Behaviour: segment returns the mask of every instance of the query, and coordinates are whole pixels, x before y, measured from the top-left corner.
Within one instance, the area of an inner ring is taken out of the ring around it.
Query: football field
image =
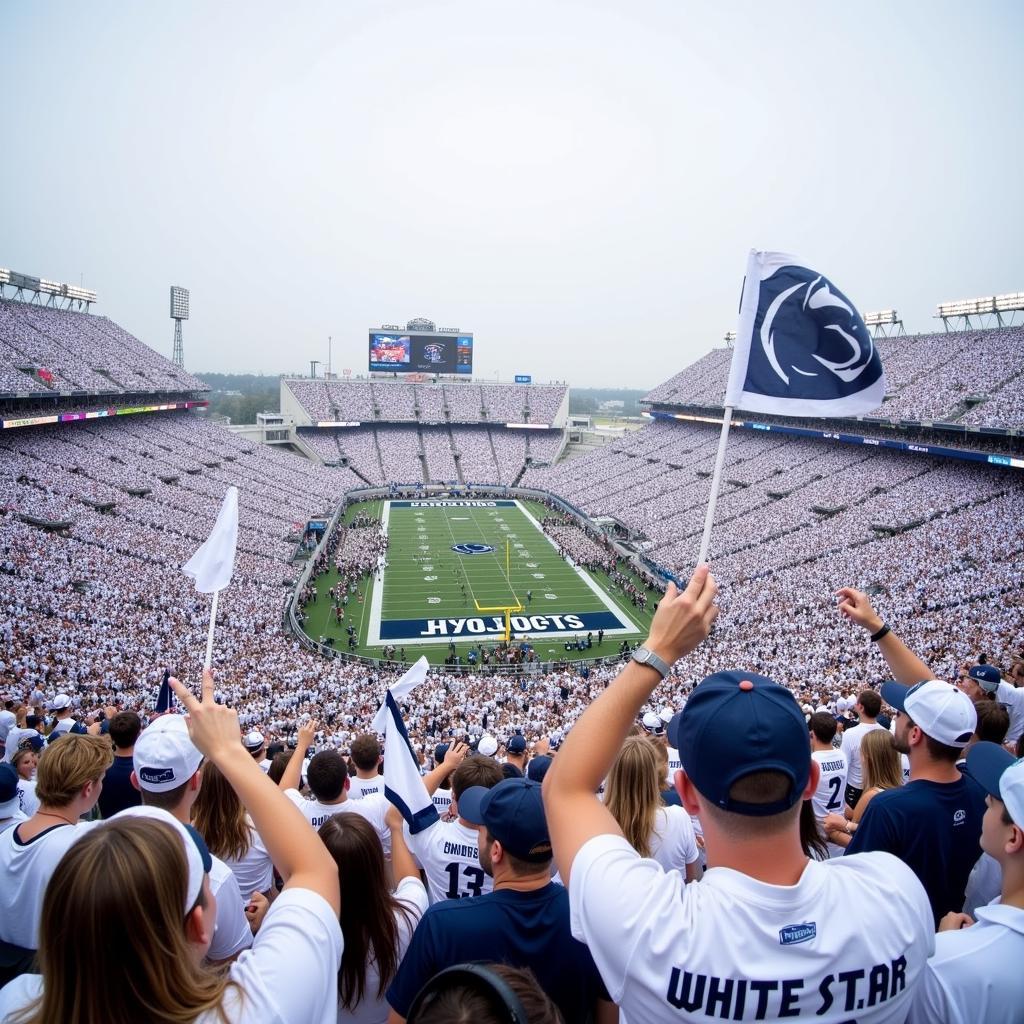
[[[518,500],[393,500],[383,504],[381,519],[390,539],[386,566],[372,593],[364,643],[371,648],[389,644],[414,646],[501,640],[505,633],[505,609],[509,609],[511,631],[517,637],[566,641],[603,629],[607,639],[637,638],[647,627],[629,602],[620,603],[588,573],[563,559],[532,513]]]

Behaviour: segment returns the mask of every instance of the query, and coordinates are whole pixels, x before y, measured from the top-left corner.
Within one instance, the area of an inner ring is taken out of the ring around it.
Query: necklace
[[[62,815],[51,812],[36,811],[37,816],[45,816],[57,818],[63,821],[67,824],[73,826],[75,825],[75,821],[68,819]]]

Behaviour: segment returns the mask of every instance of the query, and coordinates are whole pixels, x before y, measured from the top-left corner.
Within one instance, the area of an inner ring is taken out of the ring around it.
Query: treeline
[[[229,374],[202,372],[197,374],[209,387],[210,414],[228,416],[233,424],[250,424],[255,422],[258,412],[279,412],[279,377],[250,374]]]
[[[622,401],[624,405],[623,409],[610,411],[611,414],[619,414],[627,416],[636,416],[640,414],[639,400],[646,394],[647,390],[612,388],[574,388],[570,386],[570,414],[581,415],[593,415],[599,413],[599,407],[602,403],[610,401]]]

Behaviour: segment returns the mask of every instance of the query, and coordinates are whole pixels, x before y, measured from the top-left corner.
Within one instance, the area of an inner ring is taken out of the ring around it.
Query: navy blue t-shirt
[[[103,819],[107,819],[124,809],[140,805],[142,801],[140,792],[133,787],[130,778],[133,767],[133,756],[115,756],[111,766],[104,775],[103,785],[98,802],[99,809]]]
[[[397,974],[386,993],[390,1006],[405,1018],[417,993],[430,978],[445,968],[464,962],[496,962],[532,969],[542,988],[557,1005],[567,1023],[590,1020],[597,999],[609,999],[588,948],[571,936],[568,893],[564,887],[553,882],[540,889],[526,892],[504,889],[471,899],[447,900],[430,906],[416,929]]]
[[[880,792],[870,802],[847,850],[847,854],[882,850],[896,855],[913,870],[926,890],[936,923],[948,912],[962,910],[968,877],[981,852],[979,844],[983,817],[986,809],[985,793],[975,780],[963,776],[955,783],[937,783],[925,780],[912,781],[901,787]]]

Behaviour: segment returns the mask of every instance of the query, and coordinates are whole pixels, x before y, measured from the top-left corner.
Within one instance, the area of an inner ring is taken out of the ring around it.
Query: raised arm
[[[403,878],[410,877],[420,878],[420,872],[406,843],[403,830],[404,821],[401,814],[395,806],[389,804],[385,820],[391,834],[391,864],[395,885],[399,884]]]
[[[458,741],[451,744],[446,752],[442,762],[423,778],[423,782],[429,795],[433,795],[444,779],[451,775],[468,754],[470,749],[468,744]]]
[[[340,905],[337,866],[318,836],[300,812],[263,772],[239,742],[240,732],[237,714],[234,710],[214,702],[214,685],[212,672],[204,669],[201,701],[197,700],[187,688],[176,680],[170,681],[175,693],[188,713],[188,730],[194,745],[219,768],[246,808],[274,864],[284,879],[286,889],[292,887],[309,889],[323,896],[337,915]]]
[[[611,685],[590,705],[569,733],[545,777],[543,788],[545,808],[556,864],[563,880],[568,883],[572,863],[582,845],[597,834],[622,834],[618,824],[596,795],[641,707],[662,679],[657,669],[630,661]],[[718,588],[706,565],[697,567],[685,590],[680,592],[671,581],[654,617],[645,646],[671,666],[705,639],[719,610],[713,601]]]
[[[301,778],[301,768],[303,761],[319,727],[317,721],[311,720],[298,728],[296,747],[278,784],[282,791],[290,789],[299,789]]]
[[[837,592],[839,610],[848,620],[865,630],[872,638],[882,633],[875,642],[888,665],[894,680],[908,686],[934,678],[930,668],[907,647],[876,612],[866,594],[853,588],[845,587]]]

